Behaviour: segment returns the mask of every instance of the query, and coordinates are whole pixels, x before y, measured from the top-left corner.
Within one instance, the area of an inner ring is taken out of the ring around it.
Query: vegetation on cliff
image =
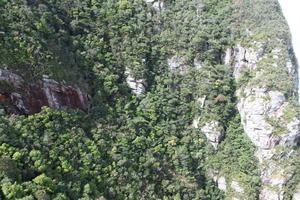
[[[259,176],[258,161],[254,155],[255,147],[244,133],[236,106],[237,100],[235,91],[250,81],[246,74],[242,79],[244,82],[236,83],[232,75],[232,68],[224,63],[223,59],[226,49],[238,43],[250,45],[244,37],[245,29],[253,31],[252,37],[267,40],[273,34],[262,29],[271,30],[270,26],[255,26],[258,20],[284,19],[278,11],[279,7],[272,1],[257,1],[255,5],[248,5],[253,1],[207,0],[199,0],[163,1],[163,7],[158,8],[142,0],[133,1],[129,0],[74,0],[0,0],[0,67],[8,69],[22,76],[27,83],[35,82],[45,75],[57,80],[64,80],[81,88],[92,96],[91,109],[86,113],[82,111],[66,109],[54,110],[45,107],[40,113],[28,116],[18,116],[10,114],[4,106],[0,110],[0,199],[46,200],[82,199],[140,199],[149,199],[178,200],[190,199],[217,200],[231,197],[232,188],[225,194],[217,186],[210,173],[217,171],[229,181],[239,181],[245,190],[244,194],[249,200],[258,198],[261,182]],[[218,121],[225,133],[223,140],[216,151],[209,142],[201,129],[193,127],[192,123],[196,117],[199,128],[212,120]],[[132,78],[145,80],[147,86],[144,94],[137,95],[133,93],[126,82],[128,69]],[[270,76],[270,86],[286,90],[285,94],[292,99],[294,90],[289,83],[277,82],[278,74],[283,74],[288,78],[287,72],[278,70],[274,76]],[[169,70],[167,58],[179,55],[188,69],[182,72]],[[255,13],[246,12],[249,6],[264,8],[273,6],[258,19],[250,17]],[[277,45],[286,45],[286,30],[279,28],[283,43]],[[248,26],[236,22],[242,17],[250,19]],[[291,187],[298,179],[296,175],[291,181]],[[203,105],[199,106],[199,97],[204,99]]]

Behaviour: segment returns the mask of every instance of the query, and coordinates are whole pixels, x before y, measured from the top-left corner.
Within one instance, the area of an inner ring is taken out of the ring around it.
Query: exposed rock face
[[[194,65],[197,69],[201,69],[203,67],[203,63],[200,61],[195,59],[194,61]]]
[[[224,131],[222,127],[221,127],[217,121],[213,121],[206,123],[201,129],[201,130],[205,135],[208,140],[213,146],[216,150],[218,147],[218,145],[222,139],[224,135]]]
[[[146,80],[142,79],[135,79],[131,74],[129,69],[126,69],[125,74],[127,77],[126,76],[126,81],[128,85],[132,90],[135,94],[139,95],[145,93],[145,87],[147,84],[146,85]]]
[[[192,126],[197,129],[198,128],[199,128],[200,117],[196,117],[193,121],[193,122]]]
[[[287,171],[292,171],[289,166],[285,164],[293,154],[292,146],[294,145],[300,136],[300,121],[296,116],[292,119],[288,121],[284,118],[284,115],[290,105],[283,92],[273,89],[268,89],[261,84],[256,86],[249,83],[235,93],[239,96],[238,109],[241,116],[241,121],[245,132],[257,148],[256,156],[260,162],[262,189],[260,195],[260,200],[282,200],[284,193],[284,186],[292,175]],[[260,43],[255,42],[256,50],[250,48],[246,48],[239,45],[227,51],[224,59],[224,63],[229,64],[233,67],[233,74],[237,82],[243,75],[241,72],[245,69],[255,72],[253,79],[255,79],[262,74],[257,69],[260,60],[265,56]],[[274,49],[272,52],[274,63],[270,66],[277,68],[276,61],[279,57],[278,55],[282,51]],[[288,70],[293,77],[294,71],[290,65]],[[287,59],[287,63],[291,62]]]
[[[168,58],[167,60],[169,71],[176,72],[184,75],[189,69],[190,67],[187,62],[183,55],[175,55],[173,56]],[[193,64],[192,66],[197,69],[201,69],[204,65],[200,60],[196,59],[194,59]]]
[[[238,181],[234,180],[228,181],[224,176],[219,174],[219,171],[214,171],[208,170],[208,174],[213,180],[219,189],[225,192],[226,193],[230,193],[230,198],[227,199],[236,200],[247,200],[243,197],[245,197],[245,191]]]
[[[220,190],[225,191],[227,190],[227,182],[224,176],[219,176],[219,172],[217,171],[208,171],[209,176],[211,177],[217,186]]]
[[[255,70],[257,62],[262,58],[264,52],[262,48],[261,49],[262,44],[257,42],[253,45],[256,45],[259,49],[260,50],[256,51],[254,49],[242,47],[242,46],[238,44],[235,48],[227,49],[225,56],[224,54],[223,63],[225,64],[233,66],[234,72],[233,70],[233,75],[236,80],[240,79],[241,73],[244,69]]]
[[[223,177],[218,177],[216,180],[217,185],[220,190],[225,191],[226,191],[227,187],[226,179]]]
[[[160,11],[164,10],[164,2],[159,0],[145,0],[146,3],[148,3],[152,4],[153,8],[158,11]]]
[[[235,192],[240,193],[244,193],[244,190],[237,181],[232,181],[231,184],[231,186]]]
[[[180,56],[176,55],[177,56],[173,56],[167,59],[168,64],[169,68],[170,71],[179,72],[179,73],[183,73],[187,71],[188,67],[185,62],[184,58]]]
[[[293,196],[293,200],[299,200],[300,198],[300,193],[295,193]]]
[[[293,195],[293,199],[291,200],[299,200],[300,198],[300,184],[298,184],[296,188],[296,191]]]
[[[202,109],[204,107],[205,103],[205,101],[207,97],[206,95],[203,96],[196,99],[197,102],[199,107]]]
[[[20,87],[24,84],[24,80],[18,75],[13,73],[8,70],[6,70],[0,69],[0,81],[3,81],[15,87]]]
[[[242,117],[242,122],[245,131],[253,143],[262,150],[269,150],[273,148],[279,142],[279,138],[273,135],[273,127],[267,122],[266,117],[280,117],[281,112],[279,112],[281,107],[284,103],[285,99],[284,95],[280,92],[276,91],[268,91],[264,88],[249,88],[244,90],[244,97],[240,100],[238,104],[238,108]],[[260,160],[268,157],[262,154],[258,154]]]
[[[89,107],[89,103],[88,102],[90,98],[88,94],[82,91],[78,88],[67,86],[45,76],[38,83],[26,85],[21,77],[13,73],[6,70],[0,70],[1,76],[0,82],[1,81],[14,86],[13,91],[5,91],[5,87],[0,93],[4,93],[10,99],[11,103],[16,109],[20,114],[28,114],[28,115],[40,112],[42,106],[47,106],[54,109],[58,109],[63,107],[76,108],[86,111],[88,111]]]

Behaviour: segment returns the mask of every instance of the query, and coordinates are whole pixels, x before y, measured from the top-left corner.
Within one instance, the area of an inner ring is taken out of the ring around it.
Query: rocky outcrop
[[[237,200],[241,200],[244,199],[245,190],[240,184],[238,181],[234,180],[228,182],[224,176],[219,174],[219,172],[217,171],[209,171],[208,173],[209,175],[213,180],[214,181],[218,188],[226,193],[231,193],[229,196],[231,197],[227,199]]]
[[[264,149],[264,151],[268,151],[273,148],[278,144],[280,139],[278,139],[284,136],[276,136],[273,134],[274,128],[267,120],[268,118],[273,117],[277,118],[282,116],[282,106],[284,106],[285,98],[281,92],[277,91],[268,91],[264,88],[248,88],[244,90],[244,97],[242,97],[238,104],[238,108],[242,117],[242,122],[245,131],[253,143],[258,147],[261,152],[257,155],[259,160],[268,159],[268,155],[271,156],[267,153],[262,153]]]
[[[293,200],[299,200],[300,198],[300,193],[295,193],[293,196]]]
[[[9,71],[10,70],[0,69],[0,81],[3,82],[4,82],[15,87],[20,87],[24,84],[24,80],[18,75]]]
[[[224,136],[224,130],[217,121],[213,121],[206,123],[201,129],[201,130],[205,135],[208,141],[212,144],[215,149],[218,149],[218,145],[221,141]]]
[[[233,75],[236,80],[238,80],[241,76],[241,74],[244,69],[248,69],[251,71],[255,70],[257,65],[256,65],[258,61],[262,58],[264,52],[263,48],[261,48],[262,44],[258,42],[253,43],[259,50],[257,51],[253,49],[249,48],[246,48],[240,45],[239,44],[232,48],[227,49],[226,53],[223,58],[223,63],[229,65],[233,66]]]
[[[300,185],[299,183],[296,187],[296,191],[293,195],[292,200],[299,200],[300,198]]]
[[[188,68],[187,64],[185,62],[184,58],[181,56],[175,55],[177,56],[173,56],[167,59],[168,64],[169,68],[170,71],[182,73],[186,72]]]
[[[64,107],[72,108],[76,108],[80,109],[84,111],[88,111],[89,107],[89,103],[90,96],[78,88],[65,85],[47,77],[48,76],[43,76],[43,79],[33,84],[26,84],[24,80],[19,76],[7,70],[0,70],[0,82],[5,83],[9,86],[12,86],[9,90],[8,87],[0,88],[0,94],[5,95],[8,100],[10,105],[20,114],[26,114],[28,115],[40,112],[42,106],[47,106],[54,109],[58,109]]]
[[[225,177],[217,177],[215,180],[215,181],[217,185],[220,190],[225,191],[227,190],[227,185]]]
[[[146,89],[145,89],[147,84],[145,79],[137,79],[132,76],[130,70],[128,69],[126,69],[125,73],[126,77],[126,81],[129,87],[130,89],[131,87],[132,92],[138,95],[140,95],[144,93],[145,93]]]
[[[288,163],[293,154],[292,146],[296,143],[300,136],[300,122],[296,115],[290,119],[286,119],[285,115],[289,112],[291,105],[283,92],[266,86],[262,83],[255,80],[261,80],[260,76],[264,73],[264,68],[258,69],[261,60],[267,57],[264,53],[261,43],[255,42],[251,45],[256,48],[247,48],[240,45],[226,51],[223,62],[233,67],[233,75],[238,82],[243,76],[242,72],[246,70],[253,72],[253,76],[249,78],[248,82],[239,88],[236,93],[238,97],[238,109],[241,116],[241,121],[245,132],[252,142],[257,147],[256,156],[260,162],[260,169],[261,173],[260,177],[262,182],[262,188],[260,195],[260,200],[282,200],[284,196],[284,186],[291,176],[292,169]],[[272,63],[268,63],[269,67],[278,68],[277,61],[283,50],[274,49],[271,53],[272,57],[268,56],[269,61],[273,59]],[[286,69],[295,80],[294,66],[289,66],[290,69]],[[292,63],[288,58],[281,58],[286,59],[285,63]]]
[[[192,126],[194,127],[192,128],[198,129],[199,127],[200,120],[201,118],[200,117],[196,117],[193,121]]]
[[[241,193],[244,193],[244,188],[241,187],[239,183],[240,182],[234,181],[231,182],[231,187],[235,192],[243,194]]]
[[[194,63],[193,63],[196,69],[201,69],[203,67],[203,63],[200,61],[196,59],[194,59]]]
[[[168,58],[167,60],[169,71],[174,72],[181,73],[179,74],[184,74],[188,71],[189,67],[189,66],[184,56],[180,55],[175,55],[173,56]],[[199,60],[195,59],[194,58],[193,65],[196,69],[201,69],[203,67],[203,63]]]
[[[205,101],[207,97],[205,94],[204,96],[197,98],[196,101],[198,105],[198,106],[201,110],[204,106],[205,104]]]
[[[164,10],[164,2],[159,0],[145,0],[146,3],[152,4],[152,6],[155,10],[160,11]]]

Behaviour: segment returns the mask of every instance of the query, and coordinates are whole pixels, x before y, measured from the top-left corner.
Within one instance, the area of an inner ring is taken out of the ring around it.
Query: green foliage
[[[5,183],[1,184],[1,188],[4,196],[5,196],[6,199],[15,199],[19,198],[23,196],[24,192],[23,193],[24,189],[23,190],[22,186],[21,186],[16,183],[12,183],[8,182],[9,183]]]
[[[244,189],[245,193],[243,195],[248,199],[257,199],[259,194],[260,185],[260,181],[258,167],[258,162],[254,155],[255,148],[249,139],[245,135],[243,129],[240,124],[240,119],[237,115],[233,120],[229,122],[229,126],[226,133],[227,134],[225,140],[223,141],[217,154],[210,157],[208,167],[221,172],[221,176],[224,176],[228,182],[233,181],[237,181],[241,184]]]
[[[287,183],[285,186],[285,199],[290,200],[294,199],[293,198],[293,194],[299,190],[300,172],[299,152],[299,149],[298,149],[293,158],[289,164],[294,168],[294,171],[291,173],[293,174],[291,178]]]
[[[255,0],[251,1],[247,0],[245,1],[236,1],[234,4],[233,20],[231,26],[234,33],[247,45],[249,45],[249,41],[258,41],[269,44],[267,46],[273,47],[283,43],[286,47],[290,40],[290,36],[289,29],[282,13],[279,2],[275,0],[265,1]],[[275,38],[279,41],[270,40]],[[249,36],[249,32],[251,33]]]
[[[89,92],[92,96],[90,113],[64,109],[54,110],[45,107],[40,113],[29,116],[19,116],[0,113],[0,199],[46,200],[50,199],[59,200],[77,199],[154,200],[188,199],[219,200],[231,197],[230,189],[225,195],[219,190],[209,174],[212,169],[217,171],[229,181],[238,181],[245,190],[244,199],[257,199],[260,183],[257,162],[254,156],[255,149],[243,132],[237,111],[235,93],[236,89],[251,84],[262,84],[271,89],[283,91],[288,96],[295,92],[291,82],[291,77],[284,67],[272,68],[271,49],[284,46],[289,37],[282,16],[276,12],[278,4],[273,1],[259,1],[199,0],[163,1],[165,7],[159,11],[143,0],[132,1],[126,0],[117,1],[111,0],[50,0],[46,1],[30,0],[0,0],[0,66],[21,74],[28,84],[41,78],[43,74],[75,84]],[[230,66],[222,65],[222,59],[225,49],[238,42],[250,46],[249,41],[268,41],[264,46],[264,50],[270,53],[270,58],[263,59],[257,69],[262,71],[260,78],[255,76],[255,71],[244,70],[238,84],[235,83]],[[214,150],[200,128],[210,121],[217,121],[225,132],[225,136],[219,147],[219,151]],[[128,75],[136,79],[144,79],[147,86],[145,94],[137,95],[132,93],[126,81]],[[181,73],[169,70],[167,60],[174,55],[181,55],[188,70]],[[290,120],[297,114],[288,107],[284,114],[285,120]],[[0,82],[0,92],[10,93],[14,89]],[[7,100],[0,100],[0,106],[10,113]],[[281,40],[276,47],[268,38],[277,37]],[[199,119],[198,128],[192,128],[193,119]],[[281,67],[286,64],[284,59],[278,63]],[[195,62],[201,63],[201,67],[195,68]],[[274,27],[280,27],[280,31],[273,31]],[[290,183],[299,179],[295,176]],[[198,100],[203,98],[203,106]]]
[[[297,101],[295,102],[289,102],[292,104],[288,106],[284,109],[283,113],[284,113],[283,119],[284,117],[285,122],[290,122],[295,119],[296,116],[297,118],[299,111],[300,113],[299,108],[299,106]]]

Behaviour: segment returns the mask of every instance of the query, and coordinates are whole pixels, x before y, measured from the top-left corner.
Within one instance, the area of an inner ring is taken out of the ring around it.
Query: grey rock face
[[[284,193],[283,189],[284,185],[289,178],[289,176],[288,175],[284,173],[285,169],[277,163],[273,161],[267,162],[269,166],[262,169],[261,178],[263,185],[264,183],[262,190],[260,194],[260,199],[277,200],[282,200],[283,198]]]
[[[185,62],[184,58],[181,56],[180,56],[176,55],[178,56],[173,56],[167,59],[168,64],[170,72],[171,71],[176,72],[183,73],[187,71],[188,67]]]
[[[224,176],[219,176],[218,174],[217,176],[218,172],[214,172],[216,173],[215,175],[213,172],[209,172],[209,174],[213,179],[215,183],[220,190],[225,191],[227,190],[227,182]]]
[[[242,188],[240,184],[238,181],[234,180],[233,180],[230,182],[228,182],[224,176],[221,175],[220,176],[218,171],[209,171],[208,173],[210,177],[212,177],[215,183],[219,189],[225,192],[225,193],[229,191],[229,187],[230,188],[235,192],[235,196],[232,196],[231,199],[234,200],[242,200],[239,196],[243,195],[244,193],[245,192],[243,186]]]
[[[220,175],[219,173],[221,172],[209,169],[208,172],[209,177],[211,177],[217,186],[220,190],[225,191],[227,190],[227,182],[225,177]]]
[[[126,81],[128,85],[132,90],[135,94],[139,95],[145,93],[146,80],[142,79],[135,79],[131,74],[129,69],[126,69],[125,74],[127,76]]]
[[[296,141],[300,136],[300,129],[299,131],[300,121],[296,117],[288,122],[284,121],[284,111],[290,106],[289,103],[282,92],[275,90],[271,90],[261,86],[255,86],[248,84],[243,89],[239,89],[236,93],[239,98],[238,105],[238,109],[241,116],[241,121],[245,132],[257,148],[256,156],[260,162],[261,170],[262,189],[260,195],[260,200],[283,200],[284,186],[291,175],[286,172],[290,170],[288,166],[284,166],[283,163],[288,161],[293,152],[292,150],[288,150]],[[259,72],[256,71],[258,62],[264,57],[264,52],[261,47],[260,43],[255,42],[256,50],[250,48],[246,48],[239,45],[232,49],[227,51],[223,61],[225,63],[231,64],[233,66],[234,76],[237,81],[242,77],[241,72],[245,69],[255,72],[255,76],[259,76]],[[272,50],[273,59],[279,59],[280,50],[276,49]],[[283,130],[278,131],[278,126],[271,123],[273,119],[281,122],[279,125]],[[286,66],[292,68],[288,70],[293,73],[292,66]],[[290,151],[286,154],[282,153],[285,151]],[[275,62],[273,67],[277,67]]]
[[[244,97],[240,100],[238,104],[238,108],[242,118],[242,122],[244,129],[246,133],[254,144],[261,149],[271,149],[275,146],[278,139],[275,139],[275,136],[273,136],[273,127],[267,122],[266,117],[279,117],[280,113],[279,111],[281,107],[284,103],[285,99],[284,95],[280,92],[276,91],[268,91],[264,88],[250,88],[244,90]]]
[[[219,189],[223,191],[226,191],[227,187],[226,179],[223,177],[219,177],[217,180],[217,184]]]
[[[196,100],[198,104],[199,108],[203,108],[205,104],[205,101],[207,97],[206,95],[203,96],[196,99],[198,100]]]
[[[159,11],[165,10],[164,9],[164,2],[160,1],[157,1],[153,3],[153,8]]]
[[[194,65],[197,69],[201,69],[203,67],[203,63],[200,61],[195,59],[194,61]]]
[[[29,108],[25,105],[22,95],[18,93],[13,92],[12,94],[11,92],[10,98],[14,104],[18,109],[20,112],[25,114],[30,113],[30,112]]]
[[[200,117],[196,117],[193,121],[193,122],[192,126],[197,129],[198,128],[199,128]]]
[[[148,3],[152,4],[153,8],[158,11],[160,11],[164,10],[164,2],[159,0],[145,0],[146,3]]]
[[[240,193],[244,193],[244,189],[240,186],[239,182],[235,181],[232,181],[231,184],[231,186],[235,192]]]
[[[11,72],[11,71],[3,69],[0,69],[0,81],[3,81],[12,85],[16,87],[21,87],[24,83],[24,81],[22,77],[16,74]]]
[[[298,184],[296,188],[296,191],[293,195],[293,199],[291,200],[299,200],[300,198],[300,184]]]
[[[232,57],[234,52],[232,48],[228,48],[225,53],[222,57],[222,62],[227,65],[230,65],[233,58]]]
[[[188,71],[189,67],[185,59],[182,55],[175,55],[173,56],[168,58],[167,60],[169,71],[176,72],[181,73],[179,74],[184,74]],[[194,67],[199,70],[200,69],[203,67],[203,63],[199,60],[198,59],[194,59],[193,63],[193,67]]]
[[[299,200],[300,198],[300,193],[295,193],[293,196],[293,200]]]
[[[218,145],[221,141],[224,135],[224,129],[220,126],[219,122],[216,121],[212,121],[207,123],[201,128],[201,130],[205,135],[208,140],[213,146],[216,150],[218,147]]]
[[[260,43],[256,42],[255,45],[259,48],[258,52],[253,49],[242,47],[241,45],[237,45],[237,46],[231,49],[228,49],[223,57],[223,63],[228,65],[232,65],[234,70],[233,75],[236,80],[238,80],[241,76],[241,72],[245,69],[254,70],[256,67],[257,62],[262,58],[263,54],[264,53]]]

